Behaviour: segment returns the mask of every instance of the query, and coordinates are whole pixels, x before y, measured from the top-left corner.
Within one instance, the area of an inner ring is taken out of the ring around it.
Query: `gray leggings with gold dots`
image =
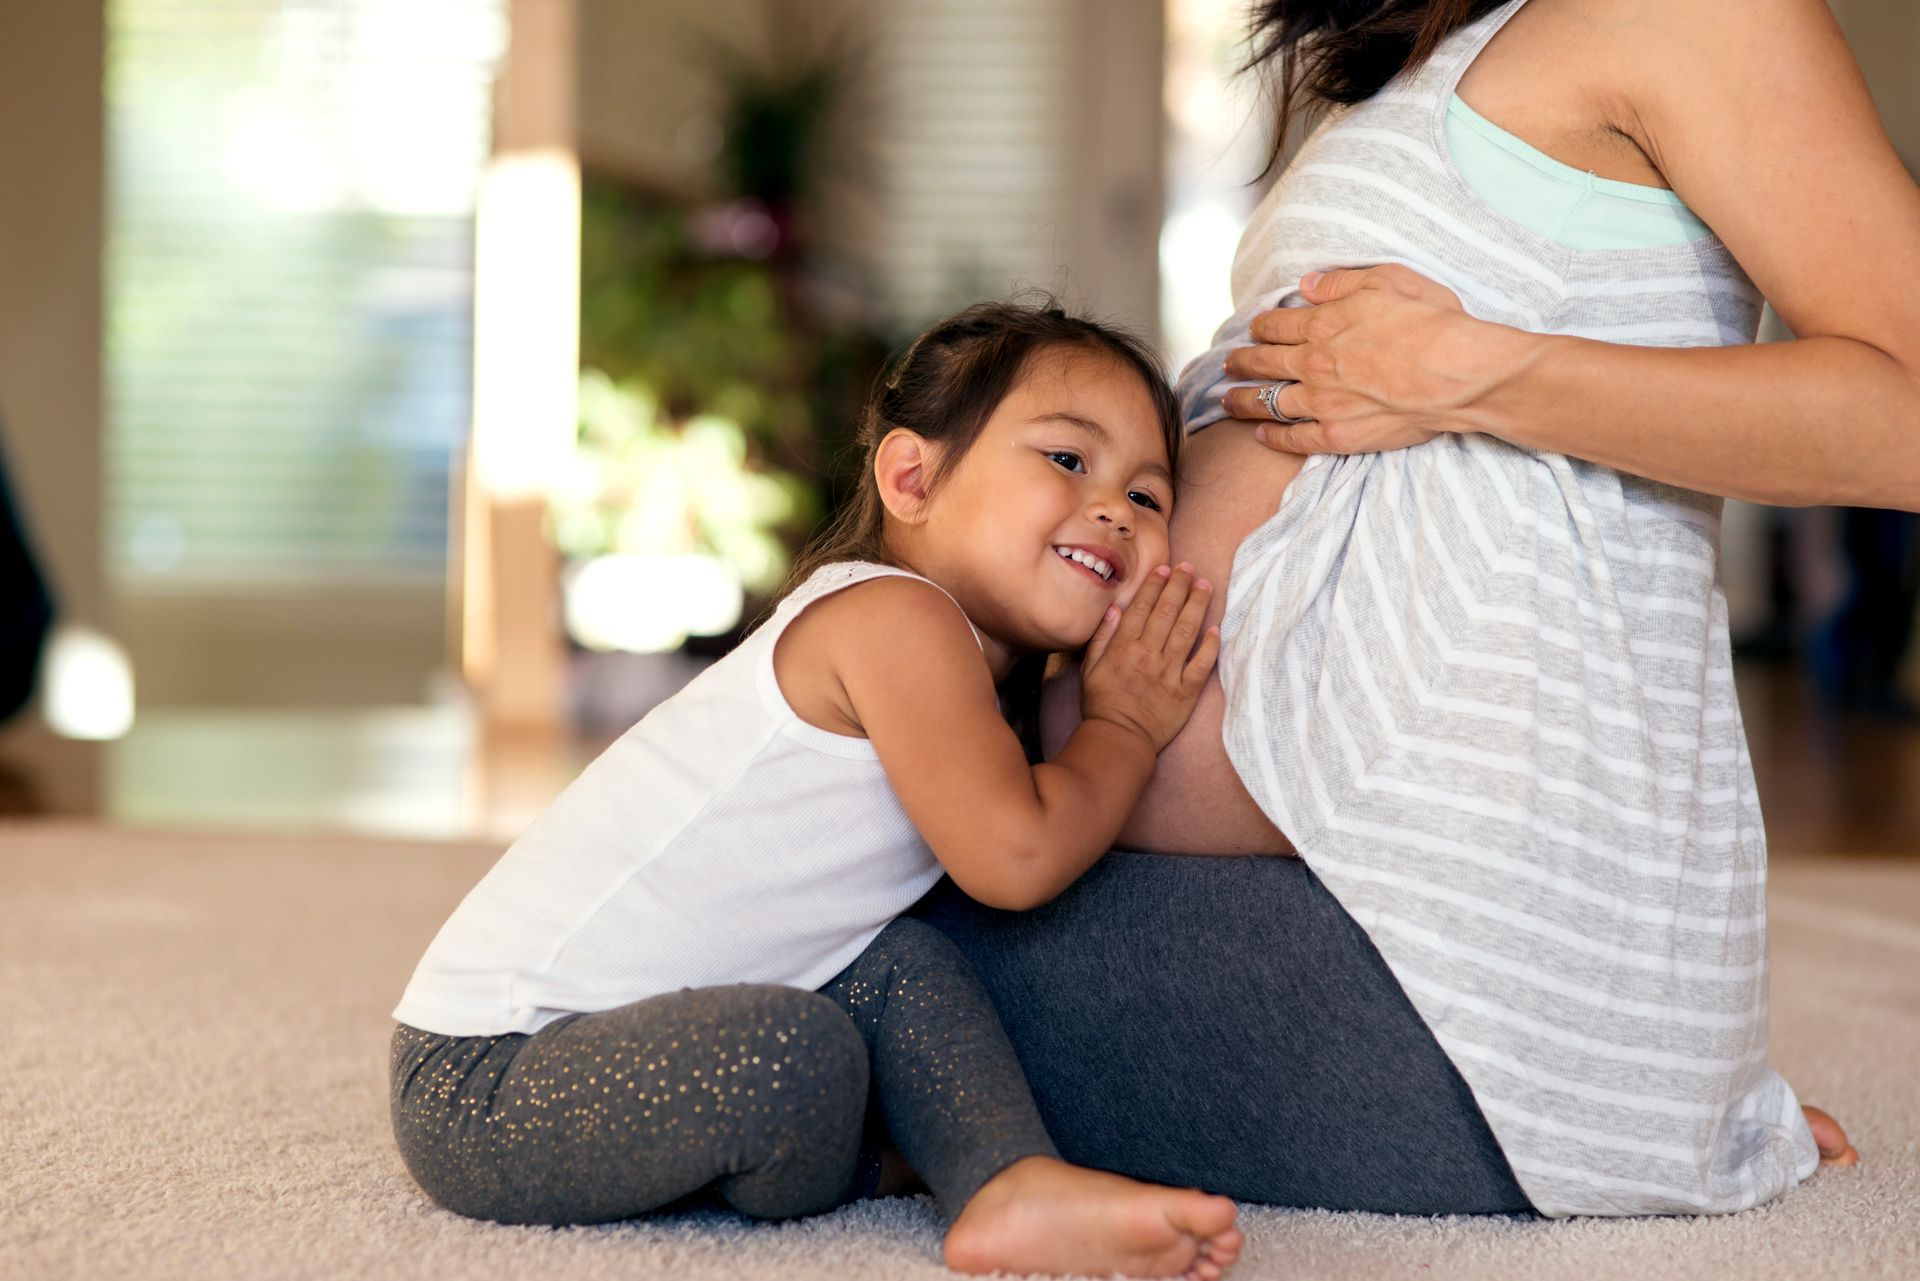
[[[756,1218],[783,1218],[824,1211],[872,1192],[880,1169],[871,1110],[951,1218],[989,1178],[1023,1156],[1055,1154],[1007,1038],[970,965],[944,935],[916,919],[890,924],[855,962],[818,993],[766,984],[690,989],[595,1013],[567,1016],[529,1035],[447,1036],[397,1024],[391,1051],[391,1109],[397,1146],[412,1176],[434,1201],[461,1214],[509,1223],[574,1224],[630,1218],[705,1192]]]

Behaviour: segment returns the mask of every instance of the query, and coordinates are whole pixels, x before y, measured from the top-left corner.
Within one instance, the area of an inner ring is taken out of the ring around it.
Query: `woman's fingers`
[[[1228,354],[1223,363],[1223,372],[1236,379],[1277,381],[1288,380],[1297,381],[1305,374],[1307,348],[1300,345],[1285,346],[1264,344],[1237,348]]]
[[[1249,334],[1258,344],[1297,344],[1306,341],[1305,329],[1314,310],[1311,306],[1274,309],[1256,313],[1249,322]]]
[[[1284,424],[1268,421],[1253,424],[1255,441],[1276,452],[1298,455],[1339,452],[1333,445],[1323,424],[1311,421],[1299,424]]]
[[[1296,338],[1287,343],[1257,339],[1254,344],[1235,348],[1223,359],[1223,371],[1235,379],[1298,379],[1305,371],[1305,358],[1308,340],[1303,337]]]
[[[1408,297],[1458,306],[1458,295],[1446,286],[1402,264],[1391,263],[1373,267],[1340,269],[1306,273],[1299,283],[1300,296],[1317,305],[1339,300],[1366,289],[1388,291]]]
[[[1231,415],[1240,419],[1274,421],[1261,397],[1262,387],[1240,387],[1228,389],[1223,398],[1223,404]],[[1306,404],[1307,390],[1295,382],[1280,388],[1275,400],[1276,407],[1282,415],[1291,418],[1312,418]]]
[[[1338,269],[1305,273],[1299,284],[1300,296],[1316,304],[1332,301],[1347,296],[1364,287],[1390,287],[1416,275],[1396,264],[1389,264],[1378,267]]]

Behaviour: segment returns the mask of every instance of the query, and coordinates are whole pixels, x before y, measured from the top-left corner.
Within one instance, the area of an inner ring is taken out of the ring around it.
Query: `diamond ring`
[[[1294,384],[1293,379],[1266,384],[1256,396],[1272,419],[1283,424],[1296,424],[1312,420],[1304,417],[1291,417],[1283,413],[1278,406],[1278,396],[1283,389]]]

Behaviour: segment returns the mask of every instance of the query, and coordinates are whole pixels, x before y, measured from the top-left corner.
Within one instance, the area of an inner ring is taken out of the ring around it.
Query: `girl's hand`
[[[1151,572],[1123,614],[1111,607],[1088,645],[1082,668],[1082,707],[1085,720],[1106,719],[1145,734],[1158,754],[1186,722],[1217,658],[1221,638],[1217,626],[1200,635],[1212,587],[1206,580],[1193,581],[1191,564],[1182,563],[1176,570],[1163,565]]]
[[[1476,431],[1472,407],[1525,362],[1533,335],[1471,318],[1451,290],[1400,265],[1307,273],[1299,293],[1314,306],[1276,309],[1256,314],[1249,329],[1259,344],[1231,352],[1224,365],[1232,378],[1291,383],[1280,390],[1275,405],[1282,416],[1312,420],[1294,424],[1276,422],[1259,399],[1260,387],[1229,389],[1224,400],[1230,414],[1255,426],[1255,438],[1276,451],[1297,454],[1383,452],[1421,443],[1444,431]]]

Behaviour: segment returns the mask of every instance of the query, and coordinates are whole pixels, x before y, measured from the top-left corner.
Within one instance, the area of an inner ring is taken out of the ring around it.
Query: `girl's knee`
[[[939,929],[917,918],[901,917],[891,921],[862,955],[907,972],[966,971],[969,967],[958,947]]]
[[[850,1108],[863,1114],[870,1075],[869,1048],[860,1031],[839,1004],[819,993],[790,989],[797,998],[789,1011],[793,1029],[786,1044],[806,1065],[805,1070],[822,1083],[842,1082],[844,1089],[831,1091],[848,1099]]]
[[[890,923],[863,955],[865,970],[857,975],[873,986],[891,995],[916,990],[931,990],[958,996],[978,990],[979,980],[973,967],[957,944],[938,928],[916,918],[900,918]]]

